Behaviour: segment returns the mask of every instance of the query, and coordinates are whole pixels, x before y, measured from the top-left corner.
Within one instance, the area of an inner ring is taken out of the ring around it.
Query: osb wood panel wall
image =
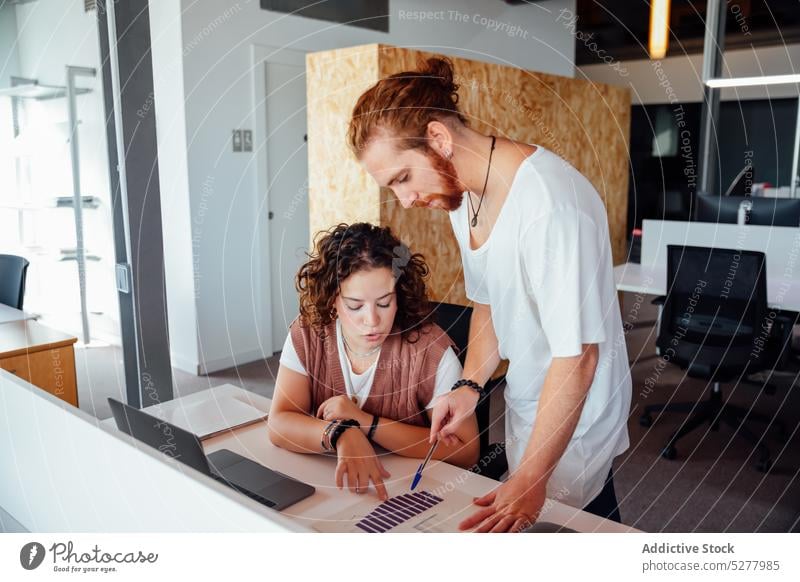
[[[335,223],[361,220],[389,226],[416,252],[424,254],[431,268],[430,288],[433,299],[466,304],[460,256],[446,213],[422,209],[403,210],[389,190],[381,191],[355,161],[346,145],[346,129],[352,107],[360,94],[380,78],[416,67],[419,60],[433,54],[419,51],[381,45],[370,45],[308,55],[309,201],[312,234]],[[460,106],[473,128],[481,132],[544,146],[567,160],[586,176],[598,190],[607,208],[615,265],[624,262],[626,243],[630,109],[630,94],[624,88],[518,69],[511,67],[451,57],[459,84]]]
[[[346,134],[352,110],[359,96],[379,79],[378,45],[369,45],[308,54],[306,59],[307,93],[308,163],[310,232],[312,240],[317,233],[341,222],[350,223],[362,221],[380,225],[380,193],[376,183],[358,164],[347,145]]]

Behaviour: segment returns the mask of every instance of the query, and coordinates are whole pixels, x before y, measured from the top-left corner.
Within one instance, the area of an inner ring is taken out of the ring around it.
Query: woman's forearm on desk
[[[293,412],[281,412],[274,414],[270,414],[268,418],[268,431],[271,442],[277,446],[294,452],[305,453],[324,453],[321,442],[323,433],[328,422],[312,417],[308,414]]]
[[[268,432],[271,442],[275,445],[294,452],[307,453],[323,453],[321,441],[323,433],[328,422],[314,417],[307,412],[310,408],[311,390],[308,377],[281,365],[276,380],[276,385],[268,418]]]

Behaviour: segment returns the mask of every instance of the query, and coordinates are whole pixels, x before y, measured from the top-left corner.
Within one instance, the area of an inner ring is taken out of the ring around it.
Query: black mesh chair
[[[19,256],[0,254],[0,303],[1,303],[20,310],[23,308],[26,274],[29,263],[25,258]]]
[[[472,470],[485,476],[498,480],[508,469],[504,443],[489,444],[490,404],[490,399],[487,395],[476,407],[476,415],[479,429],[480,461]],[[463,367],[465,360],[468,343],[470,319],[472,314],[472,308],[448,303],[433,303],[435,321],[450,337],[456,345],[456,353]],[[488,394],[505,380],[504,376],[489,381],[484,388]]]
[[[710,396],[706,401],[647,405],[640,419],[640,425],[647,427],[653,423],[652,413],[675,412],[689,413],[681,425],[671,436],[662,450],[662,457],[673,459],[677,457],[676,442],[702,425],[710,424],[712,430],[717,430],[721,420],[758,449],[757,469],[768,471],[772,462],[769,450],[762,439],[747,427],[746,422],[760,422],[768,427],[772,426],[785,436],[784,425],[773,417],[755,413],[750,409],[723,402],[720,383],[748,384],[766,388],[763,384],[750,381],[746,377],[775,365],[774,341],[779,323],[767,306],[766,265],[764,253],[740,250],[674,246],[669,245],[667,261],[667,295],[663,303],[657,341],[660,356],[664,361],[684,369],[689,377],[704,379],[713,384]]]

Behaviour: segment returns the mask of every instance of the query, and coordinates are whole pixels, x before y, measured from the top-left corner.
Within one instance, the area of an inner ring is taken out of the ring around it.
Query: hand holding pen
[[[438,446],[439,440],[437,439],[430,448],[428,453],[423,461],[418,468],[415,475],[410,488],[413,491],[419,483],[422,477],[422,472]]]

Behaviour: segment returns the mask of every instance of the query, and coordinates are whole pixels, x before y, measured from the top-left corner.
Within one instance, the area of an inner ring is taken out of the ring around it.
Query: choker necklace
[[[342,333],[342,338],[344,345],[348,351],[350,351],[353,355],[364,358],[371,356],[378,352],[381,348],[382,344],[378,346],[372,350],[366,353],[360,353],[352,349],[348,342],[344,333]]]
[[[492,140],[489,159],[486,176],[478,207],[476,211],[473,205],[471,196],[469,196],[469,201],[473,216],[471,220],[471,226],[476,228],[477,224],[478,214],[482,205],[489,177],[492,159],[493,152],[495,148],[496,141],[496,137],[492,135]]]

